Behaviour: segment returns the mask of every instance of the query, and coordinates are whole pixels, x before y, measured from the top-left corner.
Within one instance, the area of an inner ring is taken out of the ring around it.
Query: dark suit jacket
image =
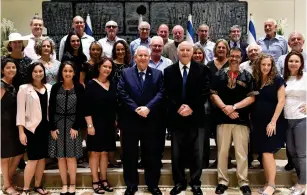
[[[241,42],[240,40],[240,44],[241,54],[242,59],[241,63],[249,60],[247,54],[246,49],[248,46],[248,44],[244,42]],[[229,48],[230,46],[231,48],[230,44],[230,41],[228,41]]]
[[[190,69],[189,70],[186,85],[186,98],[182,100],[182,77],[179,65],[179,62],[176,63],[164,69],[164,76],[165,92],[167,100],[168,110],[168,123],[169,127],[177,129],[182,128],[189,126],[203,127],[203,123],[205,115],[204,110],[204,105],[209,95],[210,88],[211,74],[210,69],[206,66],[197,63],[193,61],[191,61]],[[192,115],[185,117],[183,117],[177,113],[178,110],[182,104],[187,104],[193,111]]]
[[[121,127],[126,128],[132,128],[137,126],[144,121],[149,121],[157,123],[162,122],[163,102],[164,91],[163,78],[162,71],[148,67],[146,73],[144,85],[142,89],[137,67],[135,65],[134,67],[123,69],[122,76],[118,84],[118,93],[119,99],[123,105],[122,112]],[[149,107],[150,111],[146,119],[138,115],[135,111],[138,106],[144,106]]]

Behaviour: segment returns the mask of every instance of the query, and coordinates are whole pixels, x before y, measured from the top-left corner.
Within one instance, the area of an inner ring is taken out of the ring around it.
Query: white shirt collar
[[[179,60],[179,65],[181,71],[183,68],[184,64],[182,64]],[[190,62],[185,66],[189,69],[190,69],[190,66],[191,62]]]
[[[138,69],[138,73],[143,72],[146,74],[147,70],[147,67],[146,69],[142,71],[138,68],[136,69]]]

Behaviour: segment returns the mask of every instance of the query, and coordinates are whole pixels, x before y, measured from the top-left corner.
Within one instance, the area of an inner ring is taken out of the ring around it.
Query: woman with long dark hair
[[[48,156],[48,140],[50,127],[47,114],[48,112],[49,100],[51,88],[51,84],[46,84],[46,75],[44,65],[40,62],[34,62],[29,66],[27,83],[20,86],[17,96],[17,114],[16,121],[19,131],[19,137],[20,141],[27,149],[28,160],[24,172],[24,180],[23,195],[28,195],[30,191],[29,189],[32,178],[35,174],[35,184],[34,191],[40,194],[44,195],[48,193],[41,185],[42,178],[45,167],[45,160]]]
[[[82,156],[82,139],[79,131],[84,123],[82,104],[83,104],[84,90],[83,86],[77,81],[76,74],[76,69],[72,62],[66,61],[60,65],[58,76],[58,81],[52,88],[50,98],[49,114],[51,129],[51,135],[49,141],[49,156],[52,158],[57,158],[62,182],[62,189],[61,194],[65,194],[68,192],[71,194],[75,194],[76,188],[76,177],[77,163],[76,159]],[[67,173],[69,173],[70,183],[69,189],[68,190]]]

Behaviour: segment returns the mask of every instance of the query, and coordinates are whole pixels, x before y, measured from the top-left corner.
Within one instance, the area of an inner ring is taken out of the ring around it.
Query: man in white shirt
[[[101,45],[103,49],[102,57],[105,56],[111,58],[112,56],[112,50],[115,42],[119,40],[124,40],[124,39],[117,37],[118,27],[117,23],[114,21],[111,20],[107,22],[105,26],[105,30],[107,35],[103,38],[98,41]]]
[[[35,42],[38,38],[39,39],[43,38],[42,34],[44,25],[43,20],[42,18],[36,15],[32,18],[32,19],[30,23],[31,33],[30,35],[24,36],[28,41],[28,44],[24,50],[24,52],[25,56],[26,56],[33,60],[36,60],[40,58],[40,56],[36,54],[34,47],[35,46]],[[56,54],[54,50],[53,59],[56,59]]]
[[[199,41],[194,44],[196,44],[200,46],[204,49],[206,55],[205,58],[205,64],[206,64],[210,61],[214,60],[214,53],[213,49],[215,45],[215,43],[209,40],[209,26],[205,24],[201,24],[199,27],[197,32]]]
[[[158,29],[157,32],[158,36],[162,37],[164,45],[164,46],[168,44],[168,43],[172,43],[174,41],[171,39],[169,39],[169,27],[165,24],[161,24]]]
[[[82,46],[83,48],[83,52],[87,57],[88,60],[90,58],[89,51],[90,44],[95,40],[92,36],[88,35],[84,32],[85,28],[85,24],[84,19],[80,16],[76,16],[73,18],[72,27],[77,34],[81,37]],[[61,61],[64,51],[65,44],[67,37],[67,35],[61,39],[59,51],[59,61]]]
[[[240,68],[244,69],[250,73],[251,74],[253,74],[253,62],[257,59],[259,55],[262,51],[262,49],[257,43],[253,43],[249,45],[248,46],[246,49],[247,55],[249,59],[249,60],[240,64]]]

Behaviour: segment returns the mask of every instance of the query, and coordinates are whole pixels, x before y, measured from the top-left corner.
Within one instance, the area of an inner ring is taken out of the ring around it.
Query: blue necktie
[[[237,42],[234,42],[233,47],[233,48],[237,48]]]
[[[186,88],[187,74],[187,67],[185,64],[183,67],[183,76],[182,91],[182,98],[185,99],[186,95]]]
[[[145,79],[144,81],[143,76],[146,74],[143,72],[139,72],[139,73],[141,84],[142,89],[144,85],[144,83]]]

